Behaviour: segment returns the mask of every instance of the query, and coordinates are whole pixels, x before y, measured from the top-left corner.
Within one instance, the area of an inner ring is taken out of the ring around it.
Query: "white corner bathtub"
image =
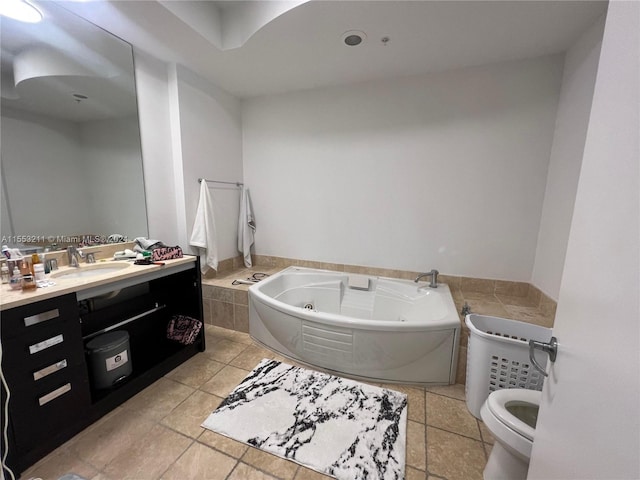
[[[298,361],[354,377],[387,382],[426,384],[449,384],[455,382],[459,338],[461,325],[448,285],[441,284],[435,289],[410,281],[296,267],[290,267],[249,287],[249,320],[251,337],[272,350]],[[364,279],[364,285],[369,284],[368,290],[353,289],[349,285],[361,284]]]

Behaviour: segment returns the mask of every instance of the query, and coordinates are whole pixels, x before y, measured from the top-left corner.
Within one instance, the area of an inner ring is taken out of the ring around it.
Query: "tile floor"
[[[38,478],[54,480],[66,473],[72,472],[91,480],[202,479],[250,480],[255,479],[311,480],[329,478],[298,465],[229,439],[199,427],[202,421],[262,358],[274,358],[293,363],[255,344],[247,334],[206,325],[207,351],[195,356],[83,431],[22,474],[23,479]],[[409,401],[407,438],[406,480],[430,479],[465,480],[480,479],[494,440],[481,423],[468,413],[464,399],[464,386],[459,385],[424,388],[396,385],[384,385],[407,393]]]

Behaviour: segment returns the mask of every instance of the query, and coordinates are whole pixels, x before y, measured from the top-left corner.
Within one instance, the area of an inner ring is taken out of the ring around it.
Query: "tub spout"
[[[428,286],[431,288],[437,288],[437,278],[439,273],[438,270],[434,269],[427,273],[422,273],[418,275],[414,281],[417,283],[421,278],[425,277],[429,277],[432,279],[431,280]]]

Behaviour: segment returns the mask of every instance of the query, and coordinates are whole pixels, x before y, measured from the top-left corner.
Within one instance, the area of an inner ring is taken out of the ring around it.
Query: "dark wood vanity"
[[[202,292],[199,263],[195,256],[178,261],[169,261],[164,267],[139,267],[133,275],[119,274],[110,281],[103,278],[98,282],[84,281],[73,291],[59,294],[17,306],[6,305],[1,314],[2,370],[10,393],[8,419],[3,417],[3,425],[8,421],[8,446],[2,439],[2,453],[8,448],[7,464],[16,475],[98,419],[197,353],[205,349],[204,327],[194,343],[186,346],[167,338],[166,331],[170,318],[182,314],[202,321]],[[108,388],[95,388],[88,362],[87,342],[101,334],[118,330],[129,334],[129,352],[132,371],[125,379]],[[2,402],[3,408],[8,394],[2,387]]]

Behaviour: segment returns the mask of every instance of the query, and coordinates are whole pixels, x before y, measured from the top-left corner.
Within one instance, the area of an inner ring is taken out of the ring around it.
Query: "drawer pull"
[[[29,346],[29,350],[30,354],[34,354],[46,349],[52,346],[62,343],[64,339],[62,334],[55,336],[43,341],[33,345]]]
[[[40,406],[43,406],[53,400],[70,391],[71,389],[71,383],[68,383],[55,390],[39,398],[38,401]]]
[[[62,360],[44,368],[33,373],[33,377],[35,381],[43,378],[62,369],[67,367],[68,363],[66,359]]]
[[[34,325],[56,318],[60,317],[59,309],[56,308],[45,312],[24,318],[24,323],[26,327]]]

